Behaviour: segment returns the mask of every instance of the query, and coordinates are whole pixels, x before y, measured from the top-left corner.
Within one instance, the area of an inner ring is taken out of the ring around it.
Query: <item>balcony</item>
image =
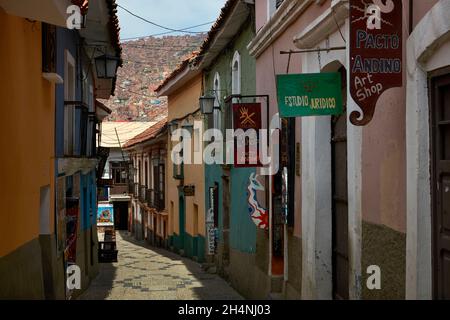
[[[127,194],[129,193],[129,189],[128,184],[114,184],[110,189],[110,194],[112,195]]]
[[[65,101],[64,104],[65,109],[64,112],[64,156],[72,158],[96,158],[95,126],[95,114],[89,111],[89,106],[83,102],[79,101]]]
[[[140,185],[139,188],[139,198],[140,202],[145,203],[147,202],[147,187],[143,185]]]
[[[129,194],[133,194],[134,196],[134,190],[135,186],[134,188],[135,185],[133,181],[133,180],[130,179],[128,182],[128,192]]]
[[[150,190],[147,190],[147,202],[149,207],[161,211],[165,209],[165,203],[164,192],[161,192],[157,190],[152,189],[148,189]]]
[[[133,192],[134,197],[137,198],[139,197],[139,185],[138,183],[134,183]]]

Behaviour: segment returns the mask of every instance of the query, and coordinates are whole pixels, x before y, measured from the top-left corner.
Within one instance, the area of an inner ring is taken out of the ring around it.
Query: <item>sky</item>
[[[118,0],[115,2],[137,15],[161,25],[177,30],[192,26],[214,21],[219,17],[220,10],[227,0]],[[167,30],[154,26],[133,16],[119,7],[118,12],[121,30],[121,39],[144,36],[167,32]],[[209,31],[212,24],[188,30],[191,31]],[[178,33],[170,33],[175,36]]]

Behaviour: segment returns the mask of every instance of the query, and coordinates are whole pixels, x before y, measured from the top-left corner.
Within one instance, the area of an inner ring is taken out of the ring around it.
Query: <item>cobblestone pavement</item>
[[[101,263],[99,274],[89,287],[78,299],[85,300],[167,300],[189,300],[202,299],[211,300],[222,299],[227,300],[243,298],[222,279],[218,275],[206,273],[198,263],[165,250],[148,246],[142,242],[136,241],[129,237],[127,231],[121,231],[116,234],[118,251],[118,263]]]

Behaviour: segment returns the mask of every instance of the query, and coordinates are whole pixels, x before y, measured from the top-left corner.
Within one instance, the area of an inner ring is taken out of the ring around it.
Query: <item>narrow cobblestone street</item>
[[[243,298],[221,278],[214,274],[209,274],[202,270],[200,264],[165,250],[148,246],[142,241],[137,241],[129,237],[126,231],[119,231],[117,235],[117,246],[119,251],[117,263],[101,263],[98,277],[92,282],[90,286],[78,299],[83,300],[162,300],[166,299],[175,300],[192,300],[199,299],[214,300],[219,299],[232,300]]]

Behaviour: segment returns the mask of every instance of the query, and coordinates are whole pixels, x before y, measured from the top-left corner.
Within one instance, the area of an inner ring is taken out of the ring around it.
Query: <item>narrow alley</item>
[[[135,240],[128,236],[128,231],[117,231],[118,263],[101,263],[98,277],[94,279],[90,286],[78,299],[83,300],[194,300],[198,299],[217,300],[239,300],[243,298],[235,291],[221,278],[214,274],[209,274],[203,270],[199,264],[189,259],[183,258],[166,250],[150,247],[142,241]]]
[[[168,319],[167,310],[177,310],[154,300],[177,300],[171,304],[182,308],[173,315],[196,320],[216,306],[214,316],[279,316],[276,312],[291,312],[277,301],[302,301],[292,306],[295,313],[304,312],[303,305],[312,300],[450,300],[450,0],[0,0],[0,106],[3,123],[0,127],[0,187],[0,304],[5,300],[45,300],[92,306],[92,300],[101,300],[99,310],[131,312],[139,308],[119,308],[109,300],[137,300],[151,316],[158,307]],[[62,307],[62,312],[50,311],[63,317],[75,310],[88,314],[85,308]],[[314,312],[325,310],[314,305]]]

